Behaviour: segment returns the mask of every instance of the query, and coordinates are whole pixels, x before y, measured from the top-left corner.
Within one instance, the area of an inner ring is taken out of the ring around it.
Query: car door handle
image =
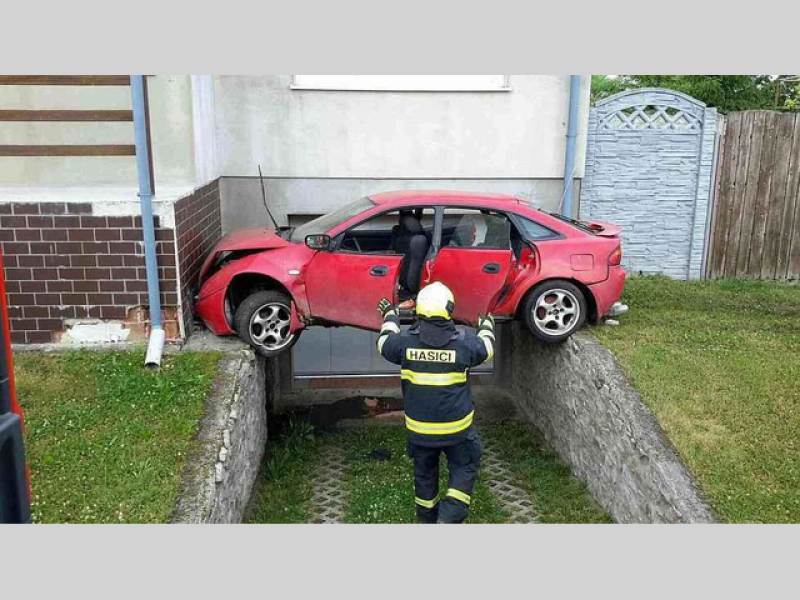
[[[375,276],[384,276],[388,274],[389,270],[388,266],[382,265],[375,265],[377,266],[372,266],[369,270],[370,275]]]
[[[500,265],[497,263],[488,263],[483,266],[482,270],[487,273],[494,274],[499,273],[500,271]]]

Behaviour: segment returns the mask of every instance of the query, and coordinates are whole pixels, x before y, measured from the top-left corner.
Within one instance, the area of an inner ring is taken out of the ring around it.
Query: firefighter
[[[418,520],[424,523],[462,523],[467,517],[481,456],[481,442],[473,422],[474,412],[469,381],[469,369],[491,358],[494,352],[494,318],[490,315],[478,317],[478,334],[455,328],[452,318],[455,300],[451,291],[441,282],[433,282],[418,293],[416,308],[417,322],[405,333],[400,333],[398,310],[385,298],[379,302],[378,309],[384,319],[377,342],[378,352],[389,361],[401,365],[401,383],[404,399],[406,427],[408,431],[408,452],[414,464],[415,501]],[[441,451],[447,456],[449,477],[447,489],[443,497],[439,498],[439,460]]]

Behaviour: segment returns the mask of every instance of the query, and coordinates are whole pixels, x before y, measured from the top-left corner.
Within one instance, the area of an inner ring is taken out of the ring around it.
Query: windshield
[[[345,205],[328,214],[321,216],[295,228],[292,232],[289,239],[294,242],[302,242],[307,235],[320,234],[326,233],[333,227],[341,223],[351,217],[375,205],[368,197],[364,197]]]

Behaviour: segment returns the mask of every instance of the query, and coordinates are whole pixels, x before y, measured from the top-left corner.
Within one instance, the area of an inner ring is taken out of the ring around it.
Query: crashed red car
[[[276,355],[292,346],[306,326],[350,326],[377,331],[382,323],[375,306],[382,297],[398,300],[398,279],[405,256],[398,249],[399,217],[414,212],[427,246],[421,270],[420,286],[436,280],[448,285],[456,297],[454,320],[473,325],[479,313],[491,313],[499,319],[523,319],[532,334],[546,343],[565,340],[588,320],[593,322],[612,313],[624,287],[625,274],[621,265],[620,227],[598,221],[580,222],[542,211],[513,196],[446,191],[399,191],[367,196],[296,228],[254,228],[234,231],[221,239],[202,265],[195,312],[212,332],[219,335],[237,334],[264,356]]]

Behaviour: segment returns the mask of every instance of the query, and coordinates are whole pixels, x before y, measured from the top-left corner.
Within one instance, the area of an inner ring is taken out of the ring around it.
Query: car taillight
[[[613,252],[609,255],[608,264],[611,266],[616,266],[620,265],[622,257],[622,253],[621,246],[617,246]]]

